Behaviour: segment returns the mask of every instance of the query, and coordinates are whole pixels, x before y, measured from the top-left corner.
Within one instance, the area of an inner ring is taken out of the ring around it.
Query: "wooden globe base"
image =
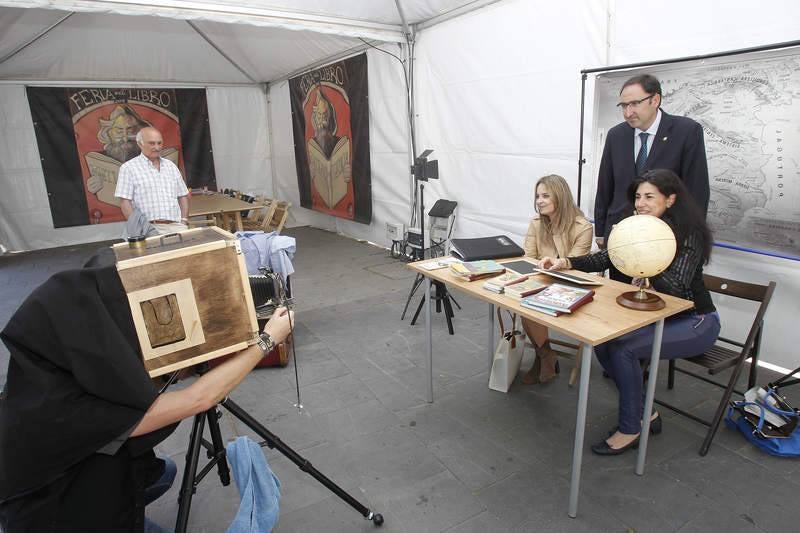
[[[637,310],[648,311],[653,311],[663,309],[666,305],[663,299],[656,295],[645,291],[631,291],[620,294],[616,299],[617,303],[624,307]]]

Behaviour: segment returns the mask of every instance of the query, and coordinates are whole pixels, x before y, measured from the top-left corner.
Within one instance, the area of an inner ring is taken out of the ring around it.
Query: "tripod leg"
[[[216,407],[206,412],[208,418],[209,428],[212,440],[212,449],[208,452],[212,458],[212,462],[216,462],[220,480],[223,486],[228,486],[230,483],[230,472],[226,457],[226,451],[222,441],[221,433],[218,422],[221,412]]]
[[[417,274],[413,283],[406,302],[404,308],[403,312],[401,316],[401,320],[404,320],[409,304],[414,294],[421,284],[424,278],[421,274]]]
[[[373,521],[374,525],[379,526],[383,524],[384,520],[382,515],[371,511],[352,496],[320,472],[308,461],[283,442],[233,401],[228,398],[221,403],[226,409],[249,427],[263,439],[270,448],[274,448],[298,466],[300,470],[307,473],[361,514],[365,519]]]
[[[415,325],[418,317],[421,311],[426,300],[427,299],[423,296],[420,301],[419,306],[418,306],[410,324],[411,325]]]
[[[448,290],[448,297],[456,307],[460,310],[461,310],[461,308],[457,301],[456,301],[454,297],[452,297],[451,292],[450,294]]]
[[[454,317],[454,313],[451,305],[450,300],[446,293],[443,299],[443,303],[445,310],[445,316],[448,328],[449,333],[454,336],[454,330],[452,321],[452,317]]]
[[[178,499],[179,505],[175,531],[181,533],[186,532],[191,504],[191,500],[195,490],[195,477],[198,465],[198,461],[204,427],[206,413],[201,413],[195,416],[191,433],[189,449],[187,453],[182,483]]]

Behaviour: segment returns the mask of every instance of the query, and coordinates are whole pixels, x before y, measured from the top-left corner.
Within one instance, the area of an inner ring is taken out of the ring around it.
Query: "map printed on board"
[[[711,188],[708,218],[716,242],[767,253],[800,258],[800,52],[795,50],[765,54],[736,55],[714,60],[697,61],[603,74],[597,77],[595,87],[596,122],[593,153],[597,155],[592,175],[591,196],[588,205],[593,206],[597,169],[607,130],[623,120],[615,106],[622,83],[635,74],[648,72],[660,79],[663,93],[662,108],[668,113],[690,117],[703,125]]]

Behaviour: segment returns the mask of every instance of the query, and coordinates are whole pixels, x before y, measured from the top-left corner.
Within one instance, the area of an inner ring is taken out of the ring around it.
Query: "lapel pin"
[[[668,140],[668,137],[666,136],[662,138],[662,141],[665,142]]]

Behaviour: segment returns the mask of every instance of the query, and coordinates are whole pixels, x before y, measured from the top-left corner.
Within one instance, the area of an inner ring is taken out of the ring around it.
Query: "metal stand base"
[[[460,310],[460,306],[451,295],[444,283],[437,281],[433,281],[435,288],[435,295],[432,297],[436,304],[436,312],[439,313],[442,309],[442,304],[444,307],[446,320],[448,328],[449,334],[454,335],[454,329],[452,319],[454,316],[454,311],[452,307],[451,302]],[[415,325],[424,304],[426,298],[422,298],[411,321],[411,325]]]
[[[230,485],[230,474],[218,421],[221,416],[220,405],[245,424],[265,441],[260,445],[276,449],[300,468],[322,484],[360,513],[364,518],[373,522],[375,526],[381,526],[385,520],[381,514],[373,512],[312,466],[312,464],[288,446],[233,401],[226,399],[207,411],[195,416],[187,455],[182,483],[179,495],[179,508],[175,531],[182,533],[187,529],[192,497],[196,488],[209,471],[216,465],[221,482],[225,486]],[[198,474],[197,470],[201,445],[207,450],[209,461]],[[213,442],[209,442],[203,438],[204,426],[207,420]]]

